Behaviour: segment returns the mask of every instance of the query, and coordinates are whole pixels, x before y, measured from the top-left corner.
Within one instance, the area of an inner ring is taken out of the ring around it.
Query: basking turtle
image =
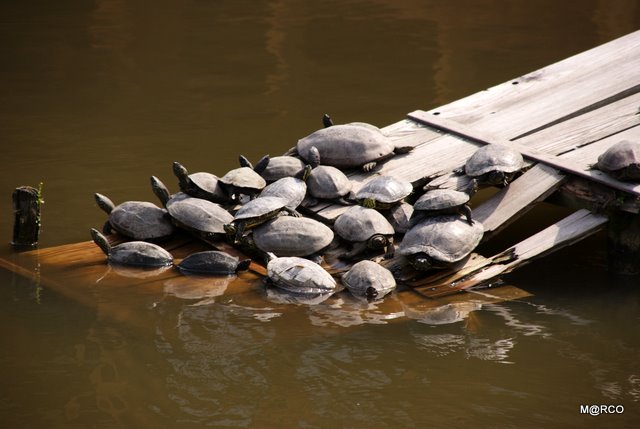
[[[320,161],[320,156],[316,147],[310,147],[309,154],[310,159],[309,163],[313,168],[309,174],[306,181],[309,195],[310,195],[306,203],[307,206],[312,206],[318,203],[317,199],[330,200],[343,204],[350,204],[345,198],[351,192],[352,184],[348,177],[340,170],[334,167],[326,165],[319,165]]]
[[[319,265],[307,259],[296,257],[272,257],[267,266],[267,276],[269,281],[274,285],[285,290],[295,293],[306,294],[319,294],[328,293],[336,290],[336,281],[330,274]]]
[[[166,208],[174,223],[178,226],[194,233],[199,237],[206,240],[211,240],[220,239],[225,237],[225,232],[224,225],[233,221],[233,216],[226,210],[218,204],[202,199],[189,196],[181,192],[170,197],[169,192],[165,185],[156,177],[152,175],[151,180],[152,190]]]
[[[197,274],[234,274],[239,271],[243,271],[248,269],[251,262],[250,258],[241,261],[238,257],[233,256],[221,251],[211,250],[194,253],[183,259],[176,267],[183,272]]]
[[[413,214],[414,210],[413,206],[405,201],[395,205],[383,214],[393,227],[396,234],[402,234],[406,233],[411,226],[411,218]]]
[[[474,153],[467,161],[464,168],[466,175],[476,179],[480,185],[505,186],[514,179],[516,175],[524,166],[524,161],[522,155],[516,150],[505,145],[489,144],[478,149]]]
[[[242,206],[236,213],[232,221],[224,225],[224,229],[229,237],[234,237],[234,243],[238,244],[245,231],[263,223],[277,216],[284,211],[289,213],[294,216],[299,216],[296,212],[288,207],[289,201],[283,198],[270,196],[266,196],[253,199]]]
[[[360,123],[352,123],[341,125],[332,125],[316,131],[308,136],[299,140],[295,150],[304,160],[310,161],[310,149],[316,146],[320,155],[322,164],[342,168],[362,167],[363,171],[370,171],[380,162],[400,153],[406,153],[413,149],[412,147],[395,147],[392,141],[373,125]]]
[[[265,252],[270,252],[278,256],[307,256],[316,254],[333,242],[334,235],[333,231],[325,225],[311,218],[284,216],[280,216],[256,228],[253,232],[253,238],[255,246],[259,249]]]
[[[359,206],[353,206],[340,215],[335,221],[334,226],[335,233],[345,240],[352,243],[352,250],[344,254],[343,257],[352,258],[360,254],[368,249],[377,250],[384,249],[387,258],[393,255],[393,241],[394,229],[382,214],[375,210]]]
[[[304,173],[306,164],[301,159],[291,156],[282,155],[284,156],[277,156],[270,159],[267,166],[260,174],[268,184],[286,177],[294,177],[301,178]]]
[[[359,204],[367,208],[388,209],[399,203],[412,193],[413,188],[410,182],[389,176],[378,176],[368,182],[356,192],[355,197]]]
[[[215,175],[207,172],[200,172],[189,174],[186,168],[178,162],[173,162],[173,173],[178,178],[181,191],[191,196],[211,201],[217,203],[223,203],[227,202],[229,198],[219,182],[219,178]]]
[[[92,228],[91,235],[93,240],[107,256],[108,263],[146,267],[159,267],[172,265],[173,259],[171,254],[161,247],[155,244],[143,241],[132,241],[119,244],[115,246],[111,246],[105,236],[97,230]]]
[[[301,178],[289,177],[284,177],[266,186],[259,195],[260,198],[267,197],[279,197],[285,199],[287,202],[287,207],[292,210],[294,210],[301,204],[305,197],[307,192],[307,187],[306,180],[311,171],[311,166],[305,166],[304,173]]]
[[[97,205],[110,216],[109,217],[103,229],[104,233],[110,234],[112,228],[118,233],[135,240],[148,241],[160,241],[167,238],[173,234],[175,229],[168,216],[166,211],[149,202],[135,201],[128,201],[115,206],[113,202],[107,197],[99,193],[95,193],[95,198]]]
[[[406,233],[398,251],[401,255],[405,256],[416,269],[423,270],[434,268],[446,268],[465,260],[481,241],[484,231],[481,223],[477,222],[469,223],[454,215],[427,218],[413,227]]]
[[[606,173],[610,176],[618,180],[625,181],[640,181],[640,142],[632,142],[627,140],[623,140],[613,145],[598,157],[596,168]]]
[[[428,191],[424,194],[414,203],[413,207],[414,211],[411,220],[413,226],[418,223],[427,216],[435,216],[449,214],[460,214],[465,216],[471,226],[473,223],[471,210],[468,204],[470,198],[467,193],[450,189],[434,189]]]
[[[253,198],[266,186],[266,181],[252,168],[246,166],[231,170],[218,180],[219,182],[233,201],[238,201],[239,195],[243,194]]]
[[[379,299],[383,297],[395,289],[396,285],[395,279],[389,270],[374,262],[369,260],[363,260],[353,265],[350,270],[342,276],[342,282],[351,293],[357,296],[363,296],[370,300]]]

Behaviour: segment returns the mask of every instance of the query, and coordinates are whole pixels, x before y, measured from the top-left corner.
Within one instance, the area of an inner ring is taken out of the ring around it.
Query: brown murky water
[[[125,287],[110,291],[91,284],[93,301],[88,306],[4,271],[0,271],[0,427],[128,427],[383,428],[418,427],[637,427],[640,423],[640,292],[637,279],[618,279],[607,276],[603,237],[599,235],[506,277],[506,281],[534,294],[520,301],[455,309],[457,318],[361,319],[357,304],[338,301],[319,306],[283,304],[272,297],[229,292],[249,283],[218,284],[220,296],[166,295]],[[9,243],[11,230],[10,194],[16,185],[44,183],[45,201],[41,247],[87,240],[89,227],[103,224],[104,216],[93,203],[92,194],[98,190],[116,201],[153,198],[147,182],[150,175],[171,179],[171,161],[178,160],[194,171],[205,170],[221,173],[235,166],[238,152],[255,159],[265,153],[280,154],[320,124],[320,116],[327,111],[339,122],[364,121],[382,126],[398,121],[409,111],[435,107],[572,55],[640,28],[640,8],[636,1],[290,1],[186,1],[96,0],[92,2],[64,1],[1,2],[0,7],[0,137],[4,163],[0,173],[1,242]],[[580,405],[621,405],[623,414],[592,416],[580,413]],[[553,211],[537,211],[507,233],[510,240]],[[126,316],[114,320],[113,307]]]

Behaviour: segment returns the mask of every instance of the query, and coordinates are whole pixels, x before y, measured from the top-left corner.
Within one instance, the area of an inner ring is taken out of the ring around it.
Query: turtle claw
[[[365,172],[369,172],[373,170],[376,166],[377,164],[375,161],[364,164],[361,169]]]

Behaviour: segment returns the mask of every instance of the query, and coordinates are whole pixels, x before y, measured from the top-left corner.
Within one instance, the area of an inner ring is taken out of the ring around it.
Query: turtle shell
[[[267,275],[274,285],[288,291],[295,293],[310,294],[327,293],[336,290],[336,282],[330,274],[319,265],[309,260],[298,257],[279,257],[271,260],[267,265]]]
[[[443,210],[463,205],[467,203],[470,199],[469,195],[463,192],[450,189],[433,189],[422,195],[414,204],[414,210],[423,210],[427,211],[434,210]]]
[[[307,185],[309,193],[313,198],[330,199],[340,198],[348,194],[351,190],[352,184],[348,177],[340,170],[331,166],[321,165],[313,169],[307,179]]]
[[[229,212],[216,203],[198,198],[190,197],[185,194],[178,193],[167,202],[167,209],[171,217],[181,226],[190,230],[211,234],[225,234],[223,225],[232,222],[234,218]]]
[[[425,220],[416,225],[406,233],[398,251],[402,255],[407,256],[423,252],[435,260],[446,263],[453,263],[461,260],[471,253],[480,242],[484,231],[481,223],[475,222],[471,225],[457,216],[436,216]]]
[[[109,263],[146,267],[156,267],[173,265],[173,256],[163,248],[155,244],[142,241],[130,241],[111,247],[108,257]]]
[[[379,176],[367,182],[357,193],[355,197],[359,200],[370,199],[386,204],[392,204],[400,201],[410,195],[413,190],[413,188],[410,182],[389,176]]]
[[[627,140],[623,140],[613,145],[598,157],[597,168],[605,172],[611,172],[626,169],[632,166],[638,166],[640,163],[640,142],[632,142]]]
[[[298,158],[290,156],[278,156],[271,158],[267,166],[261,175],[267,182],[274,182],[282,178],[299,176],[304,171],[305,163]]]
[[[351,269],[342,276],[342,282],[351,293],[357,296],[364,296],[370,299],[374,298],[378,299],[383,297],[395,289],[396,285],[395,279],[389,270],[374,262],[369,260],[363,260],[353,265]]]
[[[235,214],[234,219],[235,221],[249,219],[258,219],[267,218],[278,213],[280,211],[287,206],[288,202],[286,199],[272,196],[266,196],[253,199],[242,206]]]
[[[228,199],[226,194],[219,184],[219,178],[211,173],[203,172],[197,172],[189,175],[189,178],[196,187],[204,191],[205,194],[207,199],[211,199],[215,202],[223,202]],[[201,198],[205,198],[205,196],[193,195]],[[188,193],[186,189],[180,189]]]
[[[333,231],[325,225],[315,220],[310,218],[287,216],[281,216],[266,223],[254,229],[253,238],[256,246],[263,251],[273,253],[277,256],[307,256],[316,253],[328,246],[332,241],[334,237]]]
[[[263,189],[266,185],[265,179],[264,179],[252,169],[248,167],[241,167],[228,171],[223,177],[218,180],[225,185],[249,189],[259,190]]]
[[[149,202],[137,201],[127,201],[116,206],[109,215],[109,224],[119,233],[135,240],[159,240],[168,237],[174,233],[175,228],[167,216],[167,212],[154,204]]]
[[[396,233],[403,234],[407,232],[411,225],[411,217],[414,211],[414,207],[410,204],[403,201],[402,203],[395,205],[386,212],[385,215],[386,218],[390,223],[393,227]]]
[[[474,153],[467,161],[465,165],[465,172],[468,176],[477,177],[482,175],[491,171],[501,171],[507,173],[512,173],[518,171],[524,167],[524,161],[522,155],[516,150],[503,145],[489,144],[478,149]]]
[[[183,259],[176,267],[180,270],[188,273],[203,274],[234,274],[239,269],[247,269],[251,260],[245,260],[241,263],[238,257],[233,256],[221,251],[210,250],[194,253]]]
[[[390,236],[394,234],[394,230],[392,226],[382,214],[375,210],[359,206],[353,206],[348,209],[337,218],[334,224],[334,232],[344,239],[351,242],[362,242],[366,241],[374,235],[379,234]]]
[[[300,205],[306,196],[307,186],[303,180],[292,177],[283,177],[265,187],[260,193],[259,198],[272,197],[278,197],[287,201],[286,206],[291,209],[294,210]]]
[[[306,137],[299,140],[296,147],[299,155],[306,161],[311,161],[310,149],[315,146],[318,150],[322,164],[343,168],[357,167],[391,154],[395,148],[393,142],[378,129],[372,126],[365,126],[356,123],[354,124],[335,125],[318,130]]]

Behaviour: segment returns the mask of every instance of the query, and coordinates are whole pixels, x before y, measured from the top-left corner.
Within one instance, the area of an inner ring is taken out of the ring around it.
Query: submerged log
[[[21,186],[15,189],[12,196],[13,200],[14,218],[14,224],[12,245],[17,248],[37,246],[39,237],[41,222],[41,208],[42,200],[41,196],[42,184],[38,189],[28,186]]]

